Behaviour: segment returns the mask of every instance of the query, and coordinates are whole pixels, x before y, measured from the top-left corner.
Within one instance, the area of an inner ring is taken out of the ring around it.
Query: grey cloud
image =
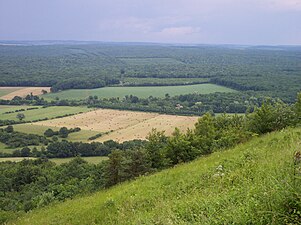
[[[0,0],[0,39],[28,39],[32,40],[43,39],[60,39],[114,41],[137,41],[215,43],[260,44],[301,44],[300,32],[301,28],[301,0],[113,0],[109,1],[104,0]]]

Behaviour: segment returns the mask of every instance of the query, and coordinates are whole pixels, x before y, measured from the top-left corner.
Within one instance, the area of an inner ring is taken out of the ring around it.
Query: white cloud
[[[200,31],[200,28],[196,27],[187,26],[184,26],[180,27],[170,27],[162,29],[161,33],[160,31],[159,33],[166,36],[175,36],[173,35],[179,36],[188,35],[201,32]]]

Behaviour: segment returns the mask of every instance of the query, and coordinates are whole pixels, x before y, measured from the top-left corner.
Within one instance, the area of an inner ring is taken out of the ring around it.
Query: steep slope
[[[293,223],[297,224],[300,218],[301,175],[294,157],[294,152],[301,149],[301,128],[297,129],[289,129],[254,139],[233,149],[222,152],[218,152],[188,164],[178,166],[153,175],[139,178],[135,181],[124,183],[108,190],[99,192],[87,197],[78,198],[37,210],[27,214],[10,224],[118,224],[228,224],[232,223],[239,224],[274,224]]]

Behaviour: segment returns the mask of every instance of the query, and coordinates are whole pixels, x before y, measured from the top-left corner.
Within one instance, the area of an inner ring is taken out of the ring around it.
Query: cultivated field
[[[43,108],[44,107],[34,106],[0,106],[0,116],[1,120],[18,120],[16,117],[18,113],[23,113],[25,116],[25,121],[29,121],[43,119],[47,118],[49,119],[54,118],[59,116],[63,116],[69,114],[77,114],[77,113],[90,111],[92,109],[90,109],[86,107],[82,107],[60,106],[55,106]],[[9,113],[7,115],[7,112],[11,112],[17,110],[21,110],[19,109],[24,109],[25,111]],[[37,108],[39,109],[26,110],[29,108]]]
[[[43,96],[47,99],[55,99],[57,96],[61,99],[85,99],[90,96],[97,96],[100,98],[104,98],[119,97],[121,98],[127,95],[132,95],[143,98],[146,98],[150,96],[157,97],[164,97],[167,93],[171,96],[175,96],[177,95],[194,93],[205,94],[213,93],[218,92],[236,92],[232,89],[212,84],[196,84],[198,85],[166,86],[159,86],[161,87],[156,86],[136,87],[107,87],[95,89],[90,89],[68,90],[56,93],[50,93]]]
[[[154,113],[149,113],[126,111],[117,110],[103,109],[96,110],[81,114],[63,118],[46,121],[41,121],[34,124],[37,125],[56,127],[60,127],[64,126],[68,128],[80,127],[82,129],[87,130],[91,130],[103,132],[107,132],[112,130],[116,130],[123,129],[127,127],[135,125],[144,121],[158,116],[158,114]]]
[[[0,97],[2,100],[2,96],[5,96],[9,94],[19,90],[23,88],[21,87],[0,87]]]
[[[139,139],[145,139],[145,138],[153,128],[157,129],[159,131],[165,131],[165,135],[166,134],[170,136],[176,127],[183,131],[187,130],[189,128],[193,128],[195,123],[197,122],[198,117],[179,116],[167,115],[159,115],[155,117],[125,128],[113,131],[107,135],[102,136],[101,138],[97,139],[97,141],[101,141],[114,140],[119,142],[123,142],[128,140]]]
[[[198,117],[167,115],[163,115],[155,113],[150,113],[127,111],[104,109],[100,109],[73,116],[34,123],[35,126],[50,127],[55,127],[59,128],[64,126],[68,128],[80,127],[83,131],[87,131],[95,133],[107,133],[95,141],[103,141],[112,139],[113,140],[121,142],[128,140],[139,139],[144,139],[153,128],[160,130],[165,130],[167,135],[169,135],[173,132],[175,127],[177,127],[182,130],[193,127],[198,118]]]
[[[16,96],[24,97],[31,93],[34,95],[42,95],[42,90],[44,90],[48,92],[50,92],[50,87],[0,87],[0,98],[5,100],[9,100],[13,99]]]

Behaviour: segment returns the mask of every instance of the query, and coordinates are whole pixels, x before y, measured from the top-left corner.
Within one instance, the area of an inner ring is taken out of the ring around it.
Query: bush
[[[98,134],[97,134],[93,136],[88,138],[88,140],[94,140],[102,136],[102,134],[100,133]]]
[[[50,129],[47,129],[44,133],[45,136],[48,137],[52,137],[54,135],[54,131],[53,130],[49,128]]]
[[[262,134],[282,129],[288,126],[295,125],[297,122],[297,116],[293,109],[279,100],[277,101],[273,101],[267,98],[260,108],[255,109],[254,113],[247,115],[248,126],[248,130],[257,134]]]
[[[13,126],[10,125],[8,126],[4,129],[7,133],[11,133],[15,131],[14,130]]]
[[[30,156],[30,152],[31,152],[30,148],[26,147],[24,148],[22,148],[20,153],[22,157],[29,157]]]
[[[69,130],[65,127],[61,127],[63,128],[60,128],[59,132],[59,136],[62,138],[67,138],[69,133]]]

